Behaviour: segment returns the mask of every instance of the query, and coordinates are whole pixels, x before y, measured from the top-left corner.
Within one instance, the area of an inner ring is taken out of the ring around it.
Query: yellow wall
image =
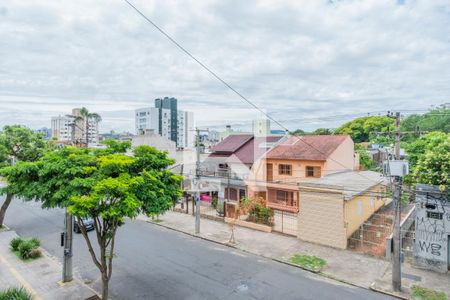
[[[345,201],[345,219],[347,230],[347,237],[350,237],[365,221],[371,217],[374,212],[375,212],[385,204],[379,193],[382,192],[382,187],[379,185],[374,187],[369,191],[348,201]]]
[[[300,194],[298,221],[298,237],[306,241],[343,249],[347,248],[347,241],[344,216],[343,194],[325,190],[301,189]]]
[[[347,248],[347,240],[359,227],[363,223],[376,211],[385,204],[379,194],[383,188],[379,185],[364,193],[364,194],[347,201],[345,201],[343,195],[340,191],[321,188],[313,188],[301,187],[299,194],[298,236],[302,240],[342,249]]]

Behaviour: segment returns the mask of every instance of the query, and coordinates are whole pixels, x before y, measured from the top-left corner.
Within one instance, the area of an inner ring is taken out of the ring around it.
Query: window
[[[308,177],[321,177],[321,167],[306,166],[306,172],[305,176]]]
[[[278,167],[279,175],[292,175],[292,166],[290,165],[284,164],[280,164]]]
[[[288,199],[288,192],[286,191],[281,190],[277,190],[277,200],[282,201],[287,201]]]
[[[282,190],[277,190],[276,193],[276,200],[280,202],[284,202],[286,206],[287,205],[292,206],[294,205],[293,200],[293,192],[286,191]]]
[[[443,218],[443,213],[437,212],[427,211],[427,217],[433,219],[442,220]]]
[[[357,206],[357,212],[358,216],[362,216],[363,212],[363,205],[362,201],[358,201]]]

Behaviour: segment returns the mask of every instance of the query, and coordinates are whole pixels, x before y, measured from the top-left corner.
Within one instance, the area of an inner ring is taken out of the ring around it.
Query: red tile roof
[[[323,161],[327,159],[345,139],[350,138],[349,136],[343,135],[320,135],[316,136],[310,136],[292,137],[283,143],[270,150],[267,155],[267,158],[278,159],[312,160],[316,160]]]
[[[238,150],[240,148],[253,138],[253,134],[243,134],[241,135],[230,135],[216,145],[211,149],[213,153],[219,154],[220,153],[224,153],[231,154]]]
[[[235,152],[236,157],[244,164],[253,164],[256,159],[260,158],[264,154],[271,148],[272,144],[280,140],[283,136],[269,136],[265,137],[258,137],[254,138],[247,143],[242,147]]]
[[[280,140],[282,136],[255,137],[252,135],[230,135],[222,141],[212,148],[212,152],[208,157],[226,157],[235,156],[230,160],[236,159],[245,164],[253,164],[255,160],[262,156],[263,154],[267,152],[274,143]]]

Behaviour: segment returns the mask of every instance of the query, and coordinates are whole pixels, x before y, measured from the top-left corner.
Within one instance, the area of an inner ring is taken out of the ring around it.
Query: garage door
[[[274,210],[274,225],[273,230],[279,232],[295,236],[297,236],[298,228],[297,218],[298,220],[298,214],[279,210]]]

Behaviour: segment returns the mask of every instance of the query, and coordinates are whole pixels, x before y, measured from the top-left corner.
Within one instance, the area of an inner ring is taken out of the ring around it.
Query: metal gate
[[[280,210],[274,210],[274,223],[273,230],[276,231],[290,235],[297,236],[298,234],[298,215],[297,213],[293,213]]]

